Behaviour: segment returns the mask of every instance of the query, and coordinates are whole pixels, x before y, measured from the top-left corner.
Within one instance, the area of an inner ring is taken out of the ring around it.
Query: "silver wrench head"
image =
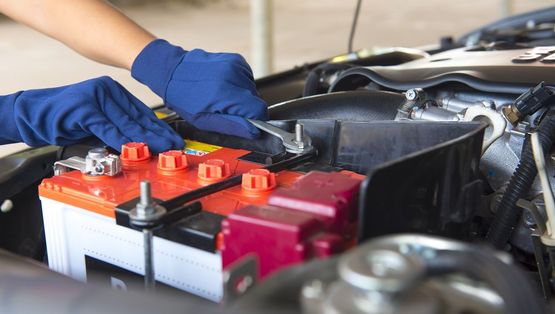
[[[295,133],[288,132],[269,123],[264,121],[257,120],[251,119],[246,119],[251,123],[259,129],[265,132],[277,137],[281,140],[284,147],[286,151],[297,154],[306,152],[310,151],[314,149],[311,144],[311,140],[309,136],[303,134],[302,141],[297,141]]]

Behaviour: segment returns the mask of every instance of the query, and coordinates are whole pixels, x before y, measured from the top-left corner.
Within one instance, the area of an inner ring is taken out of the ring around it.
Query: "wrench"
[[[281,140],[286,151],[291,153],[298,154],[308,152],[315,148],[311,145],[311,139],[308,135],[304,134],[304,129],[302,124],[297,123],[295,126],[295,133],[291,133],[284,130],[275,126],[264,121],[257,120],[251,119],[246,119],[251,123],[259,129],[265,132],[277,137]]]

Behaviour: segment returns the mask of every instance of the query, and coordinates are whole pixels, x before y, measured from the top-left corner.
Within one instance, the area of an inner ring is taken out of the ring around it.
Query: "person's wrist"
[[[9,142],[24,142],[16,122],[16,116],[15,107],[18,97],[22,92],[17,93],[0,97],[0,123],[3,127],[3,134],[0,135],[0,139],[9,139],[8,143]],[[3,143],[7,143],[6,142],[2,140]]]
[[[186,52],[182,47],[175,46],[162,39],[155,39],[144,47],[134,61],[131,68],[131,74],[133,78],[146,85],[154,92],[165,100],[166,89],[175,69],[179,64]]]

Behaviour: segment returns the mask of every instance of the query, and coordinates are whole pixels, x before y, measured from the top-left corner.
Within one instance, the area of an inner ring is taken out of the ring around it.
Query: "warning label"
[[[192,140],[186,140],[186,145],[184,151],[185,154],[199,156],[203,156],[210,153],[218,150],[222,148],[221,146],[214,145],[196,141]]]

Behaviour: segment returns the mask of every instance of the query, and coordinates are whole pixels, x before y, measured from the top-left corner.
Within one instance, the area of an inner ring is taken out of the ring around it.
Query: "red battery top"
[[[152,197],[165,200],[216,182],[231,176],[248,173],[242,186],[237,186],[208,196],[201,199],[203,210],[226,216],[237,209],[252,204],[266,204],[268,196],[274,188],[290,186],[302,173],[283,171],[277,174],[263,174],[264,170],[250,171],[263,167],[259,164],[238,159],[251,151],[221,147],[188,140],[185,152],[177,151],[164,152],[157,156],[151,156],[147,146],[141,143],[129,143],[123,147],[121,157],[123,172],[116,177],[100,176],[89,176],[77,171],[72,171],[44,180],[39,187],[39,195],[113,218],[116,206],[139,196],[139,183],[143,180],[150,180],[152,188]]]

